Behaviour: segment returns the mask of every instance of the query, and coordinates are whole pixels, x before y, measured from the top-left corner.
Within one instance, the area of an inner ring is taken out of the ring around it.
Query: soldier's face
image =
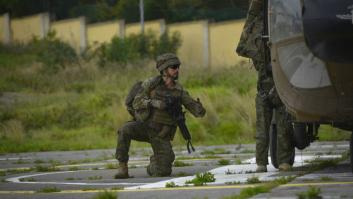
[[[179,79],[178,78],[179,69],[179,65],[174,66],[168,67],[166,71],[167,75],[171,77],[175,80]]]

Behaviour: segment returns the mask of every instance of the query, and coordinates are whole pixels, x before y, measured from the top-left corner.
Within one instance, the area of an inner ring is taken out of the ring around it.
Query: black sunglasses
[[[179,69],[180,65],[173,65],[168,68],[170,68],[176,70],[174,69]]]

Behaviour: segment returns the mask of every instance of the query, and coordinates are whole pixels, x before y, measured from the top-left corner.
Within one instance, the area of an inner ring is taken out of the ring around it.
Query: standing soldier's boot
[[[128,170],[128,166],[126,162],[119,162],[119,165],[118,172],[115,176],[115,179],[124,179],[129,178]]]

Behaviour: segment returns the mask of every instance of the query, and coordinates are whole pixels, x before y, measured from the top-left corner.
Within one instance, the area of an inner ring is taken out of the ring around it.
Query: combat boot
[[[289,171],[293,168],[292,167],[290,164],[286,163],[281,163],[278,168],[280,171]]]
[[[123,162],[119,162],[119,165],[118,172],[115,176],[115,179],[124,179],[129,178],[128,170],[128,166],[127,163]]]
[[[258,173],[267,172],[267,166],[265,165],[257,165],[256,172]]]

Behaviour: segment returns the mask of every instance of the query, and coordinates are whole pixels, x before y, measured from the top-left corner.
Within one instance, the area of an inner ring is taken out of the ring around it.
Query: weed
[[[36,164],[46,163],[45,162],[45,161],[38,159],[33,162]]]
[[[321,189],[316,187],[310,186],[306,192],[302,192],[297,194],[298,198],[301,199],[316,199],[323,198],[320,196],[321,190]]]
[[[94,199],[116,199],[118,198],[117,193],[113,192],[112,192],[105,190],[104,192],[100,192],[96,194],[93,198]]]
[[[115,163],[108,163],[105,165],[105,169],[117,169],[118,167],[119,166]]]
[[[229,165],[230,163],[230,161],[226,159],[221,159],[218,161],[218,165]]]
[[[45,187],[37,191],[39,193],[49,193],[56,192],[60,192],[61,190],[54,186],[48,186],[50,187]]]
[[[73,167],[69,167],[68,170],[71,171],[76,171],[80,170],[80,168],[76,166],[71,166]]]
[[[252,184],[261,183],[261,182],[258,177],[254,176],[249,178],[248,177],[247,182],[248,184]]]
[[[242,163],[241,159],[237,158],[236,160],[235,158],[235,164],[238,165],[242,164]]]
[[[111,187],[110,190],[121,190],[125,187],[121,187],[117,186],[115,187]]]
[[[208,155],[223,154],[230,154],[230,151],[227,151],[223,148],[215,148],[211,150],[206,150],[201,152],[201,155]]]
[[[177,186],[173,181],[171,182],[167,182],[165,186],[167,188],[177,187]]]
[[[206,173],[200,173],[196,174],[196,177],[191,180],[184,182],[187,184],[194,184],[194,186],[201,186],[206,185],[207,182],[215,182],[216,178],[215,180],[214,174],[213,174],[209,172],[204,172]]]
[[[270,191],[273,187],[271,186],[267,186],[264,185],[260,186],[251,187],[243,189],[242,189],[239,195],[229,196],[230,197],[225,197],[222,199],[244,199],[251,198],[251,197],[261,193],[266,193]]]
[[[0,171],[0,176],[6,176],[6,172],[4,171]]]
[[[333,178],[332,178],[328,176],[323,176],[319,179],[322,181],[333,181]]]
[[[274,180],[273,182],[279,185],[286,184],[296,178],[294,177],[296,176],[288,176],[286,177],[281,177]]]
[[[173,166],[176,167],[181,167],[192,166],[192,164],[191,163],[187,163],[177,160],[175,162],[174,160]]]
[[[225,171],[226,176],[227,175],[229,175],[238,174],[234,171],[230,171],[232,170],[227,169],[227,171]]]
[[[35,168],[36,171],[39,172],[51,172],[58,171],[61,169],[59,169],[54,166],[48,166],[36,165]]]
[[[242,184],[238,181],[234,181],[230,182],[225,182],[226,185],[229,185]]]
[[[98,180],[102,179],[102,176],[92,176],[88,177],[88,180]]]

